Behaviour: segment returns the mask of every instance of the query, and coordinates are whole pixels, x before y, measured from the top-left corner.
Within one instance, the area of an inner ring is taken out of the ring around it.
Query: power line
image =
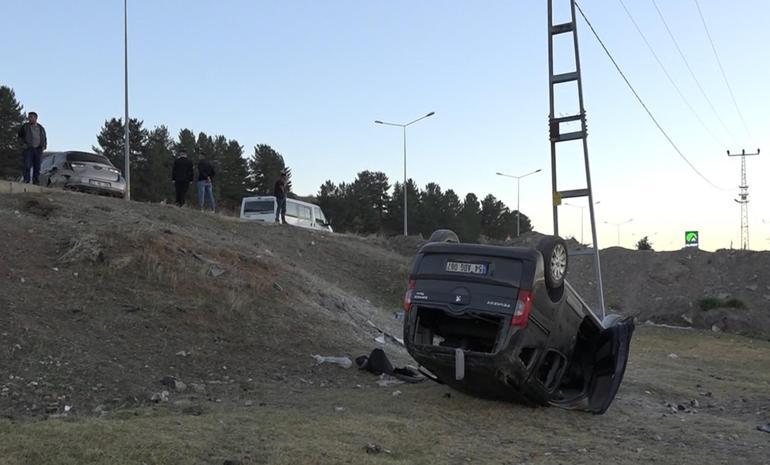
[[[734,140],[736,138],[727,127],[704,90],[679,45],[676,39],[668,25],[662,12],[658,6],[656,0],[651,0],[656,9],[666,29],[678,52],[699,89],[701,93],[709,105],[714,114],[728,135]]]
[[[701,20],[710,43],[713,52],[725,83],[740,119],[747,134],[751,138],[752,136],[750,131],[736,100],[728,80],[720,59],[703,14],[700,6],[698,0],[694,0],[700,16]]]
[[[581,8],[576,0],[575,5],[588,26],[608,57],[611,61],[616,69],[636,98],[653,122],[677,153],[693,171],[707,183],[716,189],[724,191],[729,190],[720,187],[715,184],[699,171],[678,147],[672,139],[659,123],[637,92],[619,66],[614,58]]]
[[[699,122],[703,128],[713,139],[720,146],[724,145],[722,141],[716,136],[714,131],[711,131],[693,107],[675,82],[672,77],[644,34],[623,0],[619,0],[620,3],[631,21],[647,46],[669,81],[691,112]]]

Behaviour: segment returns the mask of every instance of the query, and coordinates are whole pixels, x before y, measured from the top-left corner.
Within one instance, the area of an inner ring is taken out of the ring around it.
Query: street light
[[[431,112],[410,122],[402,124],[398,123],[386,122],[378,120],[373,121],[377,124],[400,127],[403,129],[403,144],[404,166],[404,183],[403,187],[404,207],[404,236],[407,236],[408,232],[407,225],[407,181],[406,166],[407,160],[406,137],[406,128],[411,125],[419,121],[434,115],[436,112]]]
[[[125,118],[124,122],[125,126],[124,140],[125,152],[125,164],[124,173],[126,188],[125,199],[130,201],[130,168],[129,143],[130,127],[128,104],[128,55],[127,26],[127,0],[124,0],[124,86],[125,108]]]
[[[580,225],[581,233],[581,238],[580,243],[584,245],[583,238],[583,234],[584,230],[583,226],[584,214],[584,209],[588,207],[586,206],[580,206],[564,202],[562,205],[568,206],[581,209],[580,210],[581,226]],[[598,202],[594,202],[594,205],[598,205],[602,201],[596,201]]]
[[[603,222],[606,224],[612,225],[616,226],[617,230],[617,245],[620,246],[620,227],[621,225],[629,223],[633,221],[633,219],[629,219],[627,220],[619,223],[615,223],[606,221]]]
[[[520,179],[539,172],[543,169],[538,169],[534,171],[523,175],[518,176],[505,174],[498,172],[495,174],[497,175],[516,179],[517,189],[517,222],[516,237],[519,237],[520,233]]]

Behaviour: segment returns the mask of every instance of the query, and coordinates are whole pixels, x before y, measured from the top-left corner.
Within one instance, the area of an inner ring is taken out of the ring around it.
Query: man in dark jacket
[[[180,207],[184,205],[190,182],[194,181],[194,174],[193,163],[187,156],[186,151],[181,150],[178,156],[175,160],[172,171],[172,181],[174,181],[176,194],[176,205]]]
[[[199,153],[197,191],[199,208],[203,211],[205,200],[208,200],[211,210],[215,212],[215,202],[213,194],[213,178],[215,174],[214,167],[210,161],[206,159],[204,152]]]
[[[36,112],[28,112],[28,122],[23,124],[18,131],[18,138],[23,148],[24,168],[23,177],[24,183],[30,183],[30,180],[35,184],[39,184],[39,178],[42,154],[47,147],[47,138],[45,130],[42,125],[37,123],[38,116]],[[30,179],[30,171],[32,171],[32,178]]]
[[[276,199],[276,215],[275,222],[278,223],[282,222],[287,225],[285,216],[286,214],[286,207],[287,181],[287,173],[282,171],[280,177],[275,183],[274,188],[274,195]],[[281,219],[279,222],[279,214]]]

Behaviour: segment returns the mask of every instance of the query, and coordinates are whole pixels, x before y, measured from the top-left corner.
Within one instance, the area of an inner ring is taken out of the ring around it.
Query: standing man
[[[215,202],[212,187],[213,178],[215,174],[214,168],[211,162],[205,158],[205,153],[201,151],[199,155],[197,191],[199,208],[202,212],[204,209],[204,204],[205,200],[208,200],[212,211],[215,211]]]
[[[275,222],[280,223],[287,224],[285,216],[286,212],[287,177],[287,172],[282,171],[279,178],[275,183],[274,188],[274,196],[275,196],[277,205]],[[280,216],[280,222],[279,219],[279,214]]]
[[[34,171],[33,172],[31,181],[38,186],[42,154],[47,147],[47,138],[45,130],[42,125],[37,123],[38,117],[37,112],[28,112],[28,122],[23,124],[18,131],[18,138],[23,147],[24,169],[23,178],[25,183],[30,183],[30,170]]]
[[[172,171],[172,180],[175,184],[176,200],[176,205],[180,207],[184,206],[190,182],[194,181],[194,171],[192,161],[188,158],[185,150],[184,149],[179,152],[178,156],[175,160]]]

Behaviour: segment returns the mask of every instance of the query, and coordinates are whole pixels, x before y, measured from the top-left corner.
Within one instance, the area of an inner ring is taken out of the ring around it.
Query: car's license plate
[[[475,263],[459,262],[449,261],[446,265],[446,272],[463,273],[485,275],[487,272],[487,264],[481,263]]]
[[[99,187],[111,187],[111,184],[107,182],[105,182],[94,180],[90,180],[90,183]]]

